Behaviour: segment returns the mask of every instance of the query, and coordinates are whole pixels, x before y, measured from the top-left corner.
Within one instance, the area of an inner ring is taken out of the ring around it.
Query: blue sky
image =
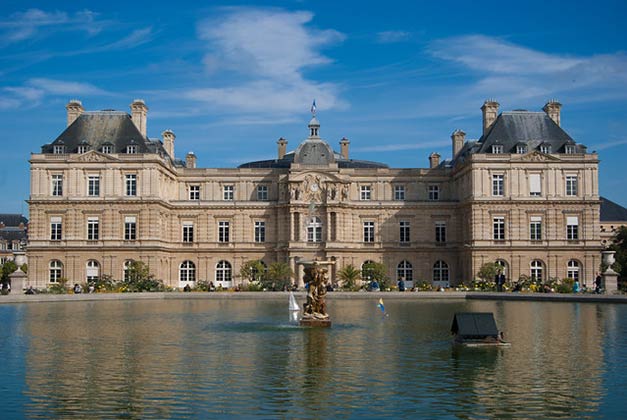
[[[166,128],[175,131],[178,158],[193,150],[201,167],[232,167],[250,160],[275,158],[277,138],[286,137],[291,151],[306,137],[311,101],[316,100],[322,135],[337,151],[342,136],[351,139],[351,158],[382,161],[393,167],[427,167],[429,152],[438,151],[445,159],[450,157],[450,133],[463,128],[470,140],[481,136],[481,104],[489,97],[501,102],[501,110],[524,109],[539,111],[549,98],[562,102],[562,126],[577,141],[600,153],[600,194],[627,206],[624,163],[627,152],[627,1],[566,2],[538,1],[488,3],[396,1],[374,2],[352,1],[176,2],[149,1],[115,1],[31,2],[3,0],[0,10],[0,125],[3,131],[0,177],[3,199],[0,212],[27,212],[29,181],[28,155],[56,138],[65,127],[67,100],[80,99],[87,110],[114,109],[128,111],[133,98],[143,98],[149,107],[148,136],[158,139]]]

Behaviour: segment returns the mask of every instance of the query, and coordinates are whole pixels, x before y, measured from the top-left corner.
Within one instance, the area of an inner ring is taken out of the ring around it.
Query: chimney
[[[176,137],[174,133],[169,129],[168,129],[163,132],[162,133],[163,142],[165,151],[167,152],[171,159],[175,159],[174,150],[174,142]]]
[[[67,126],[69,126],[85,111],[80,100],[73,99],[68,102],[66,106],[67,114]]]
[[[548,114],[549,117],[560,127],[560,113],[562,104],[558,100],[552,99],[547,102],[543,108],[543,111]]]
[[[430,167],[431,168],[435,168],[439,166],[440,161],[440,157],[441,157],[438,153],[434,152],[429,155]]]
[[[340,141],[341,150],[341,154],[344,159],[348,160],[349,158],[349,149],[350,141],[345,137],[343,137]]]
[[[280,138],[279,138],[277,142],[278,148],[278,159],[282,159],[285,155],[286,153],[286,149],[288,142],[287,140],[282,137]]]
[[[452,158],[456,158],[454,157],[459,153],[463,146],[465,141],[465,137],[466,133],[459,129],[458,129],[453,132],[451,136],[452,142]]]
[[[135,99],[131,105],[132,120],[142,135],[146,138],[147,130],[147,116],[148,108],[145,104],[144,99]]]
[[[191,169],[196,168],[196,157],[194,153],[190,151],[186,156],[186,168],[187,168]]]
[[[483,113],[483,134],[485,135],[490,127],[497,118],[498,114],[499,103],[492,99],[487,99],[484,103],[481,109]]]

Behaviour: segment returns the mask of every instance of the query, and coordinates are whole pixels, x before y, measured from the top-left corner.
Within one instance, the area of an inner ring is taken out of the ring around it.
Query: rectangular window
[[[570,240],[577,240],[578,238],[578,217],[576,216],[568,216],[567,219],[567,239]]]
[[[230,225],[228,221],[220,221],[218,227],[218,241],[222,243],[228,243],[229,241],[229,229]]]
[[[124,231],[124,239],[128,241],[137,239],[137,226],[136,217],[134,216],[126,216],[125,218]]]
[[[542,240],[542,218],[538,216],[533,216],[531,217],[530,218],[530,240],[535,241]]]
[[[504,175],[493,175],[492,178],[492,195],[495,196],[503,196],[504,194]]]
[[[136,196],[137,194],[137,175],[135,174],[127,174],[125,177],[125,192],[126,196]]]
[[[102,148],[102,153],[109,154],[111,154],[113,150],[112,147],[112,145],[103,145]]]
[[[540,152],[546,154],[550,154],[551,152],[551,146],[547,144],[544,144],[540,145]]]
[[[88,217],[87,222],[87,240],[98,240],[99,238],[99,221],[98,217]]]
[[[128,145],[126,149],[126,153],[129,154],[133,154],[137,153],[137,146],[135,145]]]
[[[527,148],[526,145],[520,144],[516,146],[516,153],[519,154],[525,154],[527,152]]]
[[[268,199],[268,186],[264,185],[258,185],[257,188],[257,200],[260,201],[267,201]]]
[[[200,186],[198,185],[190,185],[189,188],[189,200],[196,200],[194,201],[200,200]]]
[[[62,219],[61,217],[57,217],[55,216],[50,218],[50,232],[51,234],[50,239],[54,241],[55,240],[61,240],[62,238]]]
[[[61,154],[65,153],[65,146],[60,145],[57,145],[53,146],[53,153],[56,154]]]
[[[185,243],[192,243],[194,240],[194,227],[193,222],[183,222],[182,231],[182,241]]]
[[[437,185],[429,185],[428,188],[428,197],[430,201],[435,201],[439,200],[439,186]]]
[[[363,200],[371,200],[371,187],[367,185],[362,185],[360,188],[360,199]]]
[[[232,185],[224,185],[223,188],[223,200],[228,201],[233,201],[234,197],[234,186]]]
[[[577,196],[578,194],[578,180],[577,176],[566,176],[566,196]]]
[[[566,145],[565,148],[565,153],[568,154],[572,154],[576,153],[576,146],[574,145]]]
[[[436,222],[435,225],[435,239],[436,243],[445,243],[446,241],[446,222]]]
[[[90,196],[99,196],[100,182],[99,184],[100,179],[98,175],[89,175],[88,178],[88,188],[87,195]]]
[[[57,174],[56,175],[52,175],[52,186],[51,190],[53,196],[62,196],[63,194],[63,175]]]
[[[496,240],[504,240],[505,238],[505,218],[503,217],[494,217],[493,220],[493,239]]]
[[[405,186],[403,185],[395,185],[394,188],[394,200],[400,201],[404,201],[405,199]]]
[[[374,222],[370,221],[366,222],[363,222],[363,239],[365,243],[373,243],[374,241]]]
[[[492,145],[492,153],[495,154],[502,154],[503,152],[503,145],[498,145],[494,144],[496,145]]]
[[[410,242],[410,222],[408,221],[400,221],[399,224],[400,233],[399,239],[400,237],[400,243],[405,244],[411,243]]]
[[[85,152],[89,151],[89,146],[87,145],[79,145],[78,148],[77,153],[82,154],[87,153]]]
[[[255,242],[257,243],[261,243],[265,242],[265,222],[263,221],[255,221],[255,228],[254,232]]]
[[[541,175],[539,174],[529,174],[529,185],[530,195],[533,196],[541,196]]]

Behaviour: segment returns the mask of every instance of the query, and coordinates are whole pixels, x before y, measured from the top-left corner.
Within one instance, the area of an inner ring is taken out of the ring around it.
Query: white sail
[[[297,302],[293,293],[294,292],[290,292],[289,297],[289,306],[290,322],[298,322],[299,320],[300,312],[300,308]]]

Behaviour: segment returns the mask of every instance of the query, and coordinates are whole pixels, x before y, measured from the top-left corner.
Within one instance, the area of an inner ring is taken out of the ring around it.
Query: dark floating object
[[[469,346],[508,346],[511,344],[504,341],[502,332],[499,332],[492,312],[486,313],[455,313],[451,328],[451,332],[454,336],[454,343]]]

